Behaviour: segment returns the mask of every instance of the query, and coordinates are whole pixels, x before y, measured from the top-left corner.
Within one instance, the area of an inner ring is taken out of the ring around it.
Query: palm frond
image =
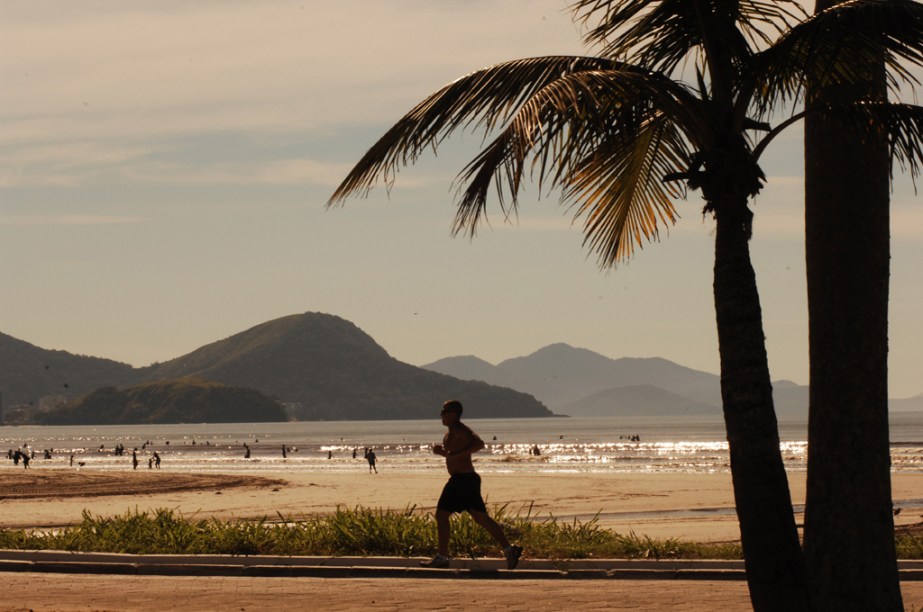
[[[770,43],[772,32],[781,33],[804,16],[804,9],[794,0],[581,0],[571,5],[576,19],[587,25],[591,20],[599,24],[587,30],[584,42],[601,48],[601,54],[607,57],[621,58],[651,69],[670,73],[692,54],[701,53],[708,44],[720,44],[734,57],[743,57]]]
[[[585,71],[557,79],[526,102],[507,127],[459,176],[459,183],[466,185],[459,198],[454,231],[474,234],[485,209],[489,191],[494,187],[505,215],[516,209],[518,192],[527,168],[538,177],[539,188],[563,188],[563,199],[578,203],[576,217],[585,216],[586,241],[598,254],[603,268],[629,256],[635,246],[656,237],[658,223],[676,220],[671,199],[681,195],[680,189],[662,182],[665,175],[687,169],[689,157],[684,138],[698,139],[702,120],[696,116],[695,97],[675,83],[643,71],[627,70],[615,71]],[[676,124],[690,128],[681,135]],[[512,197],[508,206],[504,196],[507,191]]]
[[[792,28],[771,47],[755,56],[751,66],[752,77],[763,84],[753,101],[760,113],[771,112],[778,104],[803,101],[805,84],[810,81],[820,85],[861,83],[868,78],[865,67],[877,60],[883,50],[889,88],[894,91],[903,83],[918,84],[917,80],[904,64],[923,66],[923,5],[914,0],[852,0],[823,11]]]
[[[424,150],[437,147],[445,138],[458,129],[481,128],[487,134],[507,121],[525,101],[548,84],[571,72],[585,70],[611,69],[619,65],[607,59],[588,57],[550,56],[506,62],[474,72],[447,85],[422,101],[401,119],[365,154],[335,191],[328,202],[329,207],[357,192],[365,196],[380,178],[390,187],[400,167],[414,163]]]
[[[898,104],[883,102],[869,102],[856,104],[846,111],[847,115],[853,118],[857,129],[867,129],[870,125],[883,134],[888,143],[892,165],[896,162],[902,170],[909,170],[914,179],[919,176],[923,163],[923,107],[915,105]]]
[[[640,128],[634,140],[619,138],[604,142],[588,157],[577,162],[565,192],[565,198],[575,204],[576,217],[584,217],[584,244],[597,253],[600,266],[605,268],[630,258],[636,247],[642,248],[645,242],[659,239],[659,226],[675,223],[677,216],[673,201],[684,196],[684,191],[674,183],[662,180],[670,173],[688,166],[689,158],[686,142],[672,122],[660,114]]]

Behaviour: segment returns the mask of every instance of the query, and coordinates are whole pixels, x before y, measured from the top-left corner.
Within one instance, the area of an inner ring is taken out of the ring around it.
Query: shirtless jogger
[[[433,452],[444,457],[450,477],[439,499],[435,515],[438,531],[438,552],[432,560],[421,564],[426,567],[443,568],[449,565],[448,548],[450,536],[450,517],[453,513],[467,511],[476,523],[482,526],[501,546],[507,562],[507,568],[513,570],[517,565],[524,549],[519,546],[511,545],[505,536],[501,526],[488,515],[480,490],[480,478],[474,469],[471,456],[486,446],[476,433],[460,421],[463,410],[462,404],[456,400],[449,400],[443,406],[441,412],[442,423],[448,428],[442,443],[433,445]]]

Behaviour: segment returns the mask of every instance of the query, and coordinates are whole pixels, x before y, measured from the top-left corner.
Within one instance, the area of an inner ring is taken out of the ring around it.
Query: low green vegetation
[[[909,532],[896,535],[896,550],[898,559],[923,559],[923,534],[916,532]]]
[[[412,507],[399,511],[362,508],[349,509],[340,507],[332,514],[293,519],[281,516],[255,521],[224,521],[183,516],[169,509],[141,512],[136,511],[113,517],[99,517],[85,511],[80,525],[52,531],[22,530],[0,530],[0,549],[89,551],[143,554],[221,554],[244,555],[428,556],[435,553],[436,527],[431,514],[418,512]],[[532,516],[530,507],[513,514],[504,506],[496,509],[493,514],[513,539],[521,543],[532,557],[558,559],[612,558],[689,559],[708,558],[739,559],[742,552],[738,544],[696,544],[673,539],[657,540],[633,534],[618,534],[599,526],[597,520],[562,522],[553,517],[543,518]],[[453,519],[452,555],[460,557],[498,556],[498,550],[488,534],[464,514]]]
[[[85,396],[67,403],[57,409],[35,416],[38,423],[51,425],[96,424],[218,423],[223,422],[283,422],[288,419],[284,408],[275,400],[254,389],[230,386],[195,377],[178,378],[145,383],[123,390],[110,386],[100,388]]]
[[[85,510],[80,525],[52,531],[26,530],[0,530],[0,548],[18,550],[56,550],[142,554],[205,554],[315,556],[428,556],[435,553],[436,527],[431,514],[418,512],[412,507],[399,511],[364,508],[341,508],[329,515],[310,516],[294,519],[278,516],[273,519],[224,521],[183,516],[168,508],[144,512],[135,511],[112,517],[95,516]],[[620,534],[599,526],[598,520],[563,522],[553,517],[543,518],[532,516],[530,507],[513,514],[504,506],[496,509],[494,515],[512,537],[523,545],[533,558],[565,559],[619,558],[642,559],[742,559],[739,543],[696,543],[673,539],[660,540],[634,534]],[[465,514],[454,518],[451,555],[463,558],[497,556],[496,544]],[[899,534],[897,538],[898,557],[905,559],[923,559],[923,537],[915,534]]]

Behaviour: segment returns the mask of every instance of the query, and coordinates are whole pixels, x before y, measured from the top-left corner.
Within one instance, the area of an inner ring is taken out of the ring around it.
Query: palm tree
[[[889,265],[889,215],[890,167],[888,134],[878,122],[871,122],[872,129],[858,130],[846,118],[827,111],[805,117],[806,253],[810,331],[810,402],[808,475],[804,543],[812,600],[825,602],[832,609],[903,610],[895,553],[890,476],[887,381]],[[873,52],[848,58],[864,71],[864,80],[837,84],[813,80],[808,87],[809,106],[842,106],[862,100],[881,106],[887,100],[889,56],[876,36],[896,31],[882,28],[864,33]],[[903,39],[923,28],[917,12],[902,14]],[[839,0],[817,0],[815,13],[840,11]],[[903,129],[910,147],[919,146],[920,133]],[[902,11],[901,5],[880,5],[875,11]],[[910,118],[918,110],[897,107]],[[875,16],[869,12],[865,18],[875,24]]]
[[[861,28],[861,19],[843,20],[824,12],[809,19],[795,0],[582,0],[571,5],[576,19],[589,26],[585,40],[599,49],[597,57],[541,57],[497,64],[458,79],[423,100],[375,143],[333,194],[328,205],[334,205],[355,194],[366,194],[381,177],[390,185],[398,171],[457,130],[471,127],[494,137],[460,174],[454,231],[474,233],[485,212],[489,193],[494,190],[505,215],[513,214],[525,175],[535,176],[543,193],[557,189],[583,223],[586,245],[597,254],[602,268],[629,258],[644,241],[658,239],[660,226],[677,218],[673,202],[689,189],[700,190],[705,203],[703,213],[715,218],[714,294],[721,366],[721,388],[736,504],[752,602],[757,610],[800,610],[809,606],[803,560],[781,454],[761,318],[761,309],[749,249],[753,218],[748,201],[761,190],[766,179],[759,165],[760,154],[778,133],[802,117],[802,112],[773,127],[767,121],[780,106],[803,99],[803,86],[810,77],[845,83],[859,78],[847,64],[832,72],[824,60],[852,50],[839,48],[843,30]],[[900,37],[883,43],[897,55],[915,61],[920,59]],[[842,11],[852,16],[883,0],[854,1]],[[916,14],[915,3],[904,0],[900,4]],[[682,81],[683,73],[693,76],[692,84]]]

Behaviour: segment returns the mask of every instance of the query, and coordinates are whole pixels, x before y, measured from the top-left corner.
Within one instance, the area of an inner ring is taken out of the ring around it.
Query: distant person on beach
[[[426,567],[444,568],[449,566],[448,548],[450,537],[450,518],[452,514],[467,511],[475,522],[484,528],[501,546],[507,563],[507,569],[515,569],[523,552],[522,547],[510,544],[498,523],[489,516],[481,494],[481,478],[474,470],[472,454],[483,449],[486,445],[477,434],[461,421],[463,407],[460,401],[451,400],[444,403],[441,412],[442,423],[448,428],[442,443],[433,445],[433,453],[445,457],[446,468],[451,476],[438,501],[435,515],[438,532],[438,552],[431,560],[420,564]]]
[[[370,474],[374,471],[377,475],[377,469],[376,464],[377,458],[375,452],[371,449],[367,449],[366,454],[365,455],[369,465],[369,470]]]
[[[245,450],[245,453],[244,458],[248,460],[251,456],[251,451],[249,446],[245,442],[244,446]]]
[[[161,458],[157,452],[155,451],[153,455],[154,462],[156,469],[160,469],[161,465]]]
[[[137,456],[137,452],[133,450],[132,455],[132,463],[133,469],[137,469],[139,462]]]

